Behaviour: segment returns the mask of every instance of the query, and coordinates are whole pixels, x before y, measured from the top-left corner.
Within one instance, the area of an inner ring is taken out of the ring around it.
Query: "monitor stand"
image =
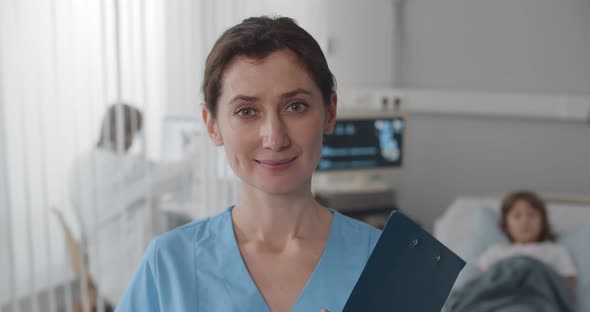
[[[312,179],[312,188],[316,194],[319,193],[369,193],[382,192],[390,190],[392,186],[388,186],[382,174],[377,172],[366,172],[352,171],[350,172],[327,172],[315,173]]]
[[[321,205],[332,208],[350,217],[355,218],[382,229],[391,211],[399,209],[397,206],[397,197],[395,189],[391,182],[391,179],[386,179],[384,172],[368,171],[365,172],[356,170],[347,172],[326,172],[316,173],[313,178],[312,183],[314,191],[314,196]],[[392,174],[392,171],[385,170],[386,173]]]

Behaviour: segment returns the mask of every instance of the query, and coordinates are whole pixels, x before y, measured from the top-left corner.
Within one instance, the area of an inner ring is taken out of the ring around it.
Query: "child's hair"
[[[502,201],[501,208],[501,228],[512,241],[514,241],[507,230],[507,216],[517,202],[522,200],[526,202],[540,214],[542,226],[537,240],[539,242],[555,240],[555,235],[554,235],[549,222],[545,203],[538,195],[530,191],[519,191],[508,194]]]

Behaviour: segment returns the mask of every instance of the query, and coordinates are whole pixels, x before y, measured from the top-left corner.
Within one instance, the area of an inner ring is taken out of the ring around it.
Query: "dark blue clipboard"
[[[459,273],[465,265],[465,261],[458,256],[414,222],[400,212],[393,211],[370,257],[343,310],[347,312],[383,311],[418,312],[440,312],[450,293],[452,287]]]

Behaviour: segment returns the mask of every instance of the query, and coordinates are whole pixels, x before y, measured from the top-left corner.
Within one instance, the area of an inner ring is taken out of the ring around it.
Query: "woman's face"
[[[284,194],[310,190],[311,176],[320,158],[323,134],[333,130],[336,114],[336,95],[332,96],[329,105],[325,105],[321,92],[304,67],[290,50],[279,50],[260,60],[239,56],[235,57],[224,70],[221,92],[217,105],[217,114],[215,120],[207,110],[203,110],[203,116],[212,140],[218,145],[223,145],[228,160],[234,171],[248,187],[254,188],[270,194]]]
[[[507,214],[506,224],[508,233],[516,243],[526,244],[527,243],[537,242],[539,238],[542,228],[542,220],[540,213],[525,200],[518,200]]]

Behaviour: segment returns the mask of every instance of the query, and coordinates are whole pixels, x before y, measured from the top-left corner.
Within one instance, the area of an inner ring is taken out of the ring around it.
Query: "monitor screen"
[[[321,157],[317,167],[317,171],[360,169],[372,169],[401,167],[403,154],[402,150],[405,122],[402,116],[390,117],[347,119],[337,120],[334,130],[331,134],[325,135]]]

